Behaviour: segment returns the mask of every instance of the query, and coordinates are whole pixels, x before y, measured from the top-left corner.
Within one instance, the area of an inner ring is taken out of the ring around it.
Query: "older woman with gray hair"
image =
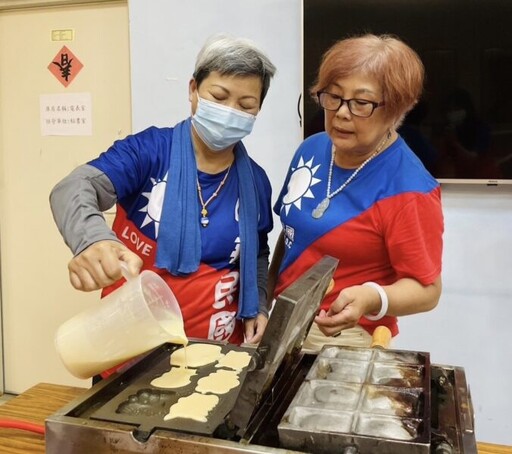
[[[180,304],[187,336],[235,343],[259,341],[267,324],[266,286],[269,252],[267,234],[272,228],[271,187],[264,170],[249,157],[241,139],[250,134],[276,68],[250,40],[218,35],[208,41],[199,53],[189,88],[191,116],[173,127],[162,128],[152,127],[117,141],[97,158],[79,167],[55,186],[50,197],[51,208],[59,230],[74,255],[68,266],[71,284],[78,290],[89,291],[101,289],[104,296],[122,284],[121,263],[125,263],[132,275],[146,268],[158,273],[169,285]],[[112,229],[108,227],[101,213],[116,204],[117,210]]]

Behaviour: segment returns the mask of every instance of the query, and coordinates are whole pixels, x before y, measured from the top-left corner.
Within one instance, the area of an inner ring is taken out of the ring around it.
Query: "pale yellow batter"
[[[225,367],[239,371],[247,367],[250,361],[251,357],[249,353],[242,351],[229,351],[225,356],[220,359],[216,365],[216,367]]]
[[[219,403],[219,397],[215,395],[207,395],[196,393],[194,393],[189,396],[180,398],[175,404],[171,406],[168,414],[164,416],[164,420],[168,420],[178,418],[187,418],[202,422],[206,422],[208,413]]]
[[[218,362],[217,367],[226,367],[234,370],[220,369],[206,377],[199,379],[194,393],[188,396],[180,398],[170,409],[164,420],[179,418],[187,418],[206,423],[208,414],[219,402],[219,398],[216,394],[224,394],[240,385],[238,373],[249,364],[251,357],[249,353],[243,352],[231,351],[224,355],[221,346],[203,343],[190,345],[175,351],[171,354],[170,361],[173,368],[168,372],[153,380],[151,384],[158,387],[167,388],[176,388],[188,385],[196,372],[187,368],[195,368]]]
[[[169,342],[182,345],[188,345],[188,339],[185,334],[183,322],[181,318],[175,317],[174,318],[161,320],[160,324],[164,329],[169,336],[167,340]]]
[[[194,368],[210,364],[220,359],[224,356],[221,352],[221,346],[208,344],[199,343],[190,345],[185,348],[178,349],[171,354],[170,359],[171,365],[175,366],[192,367]]]
[[[151,381],[151,385],[161,388],[178,388],[183,387],[187,385],[191,382],[191,378],[198,372],[196,370],[192,369],[177,367],[173,367],[170,371],[165,373]]]
[[[237,371],[219,370],[211,374],[198,380],[198,383],[196,387],[196,391],[202,393],[224,394],[236,387],[240,384]]]

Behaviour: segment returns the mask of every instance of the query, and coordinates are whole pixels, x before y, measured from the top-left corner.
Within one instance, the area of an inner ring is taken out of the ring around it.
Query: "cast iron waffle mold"
[[[189,384],[180,388],[166,389],[151,385],[152,380],[171,370],[170,360],[170,354],[183,347],[169,344],[163,349],[149,369],[142,370],[115,396],[91,414],[91,419],[120,423],[130,424],[136,427],[133,432],[134,437],[140,441],[146,441],[155,429],[167,429],[200,434],[211,436],[215,430],[223,421],[235,401],[246,374],[246,368],[238,372],[239,385],[226,393],[218,395],[220,401],[208,414],[206,423],[186,418],[177,418],[165,421],[164,417],[169,413],[170,407],[182,397],[190,396],[195,391],[198,380],[220,370],[233,370],[226,367],[216,367],[218,361],[192,369],[198,372],[192,376]],[[218,345],[223,355],[231,351],[243,351],[251,354],[255,350],[231,345],[226,345],[205,341],[189,342],[189,345],[204,344]]]
[[[305,379],[284,415],[278,427],[280,439],[284,447],[304,449],[310,443],[332,444],[332,448],[350,443],[360,437],[369,437],[382,443],[384,438],[391,452],[398,452],[404,442],[414,442],[425,447],[419,451],[429,452],[430,436],[430,359],[428,353],[351,347],[325,346],[315,360]]]

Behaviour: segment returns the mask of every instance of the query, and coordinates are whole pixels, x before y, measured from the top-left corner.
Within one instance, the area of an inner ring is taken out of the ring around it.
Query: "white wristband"
[[[381,307],[379,312],[375,315],[364,315],[365,318],[371,321],[376,321],[382,319],[386,314],[388,310],[389,304],[388,298],[386,293],[382,287],[378,284],[374,282],[366,282],[361,285],[374,288],[379,294],[381,301]]]

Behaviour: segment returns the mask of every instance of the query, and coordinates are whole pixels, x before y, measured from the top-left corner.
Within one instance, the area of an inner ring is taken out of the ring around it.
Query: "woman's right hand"
[[[121,279],[122,275],[120,262],[125,262],[128,268],[128,272],[134,276],[138,274],[142,266],[142,259],[130,250],[122,243],[112,240],[103,240],[92,244],[71,260],[68,265],[69,275],[70,282],[75,289],[88,292],[100,289],[108,286]]]

